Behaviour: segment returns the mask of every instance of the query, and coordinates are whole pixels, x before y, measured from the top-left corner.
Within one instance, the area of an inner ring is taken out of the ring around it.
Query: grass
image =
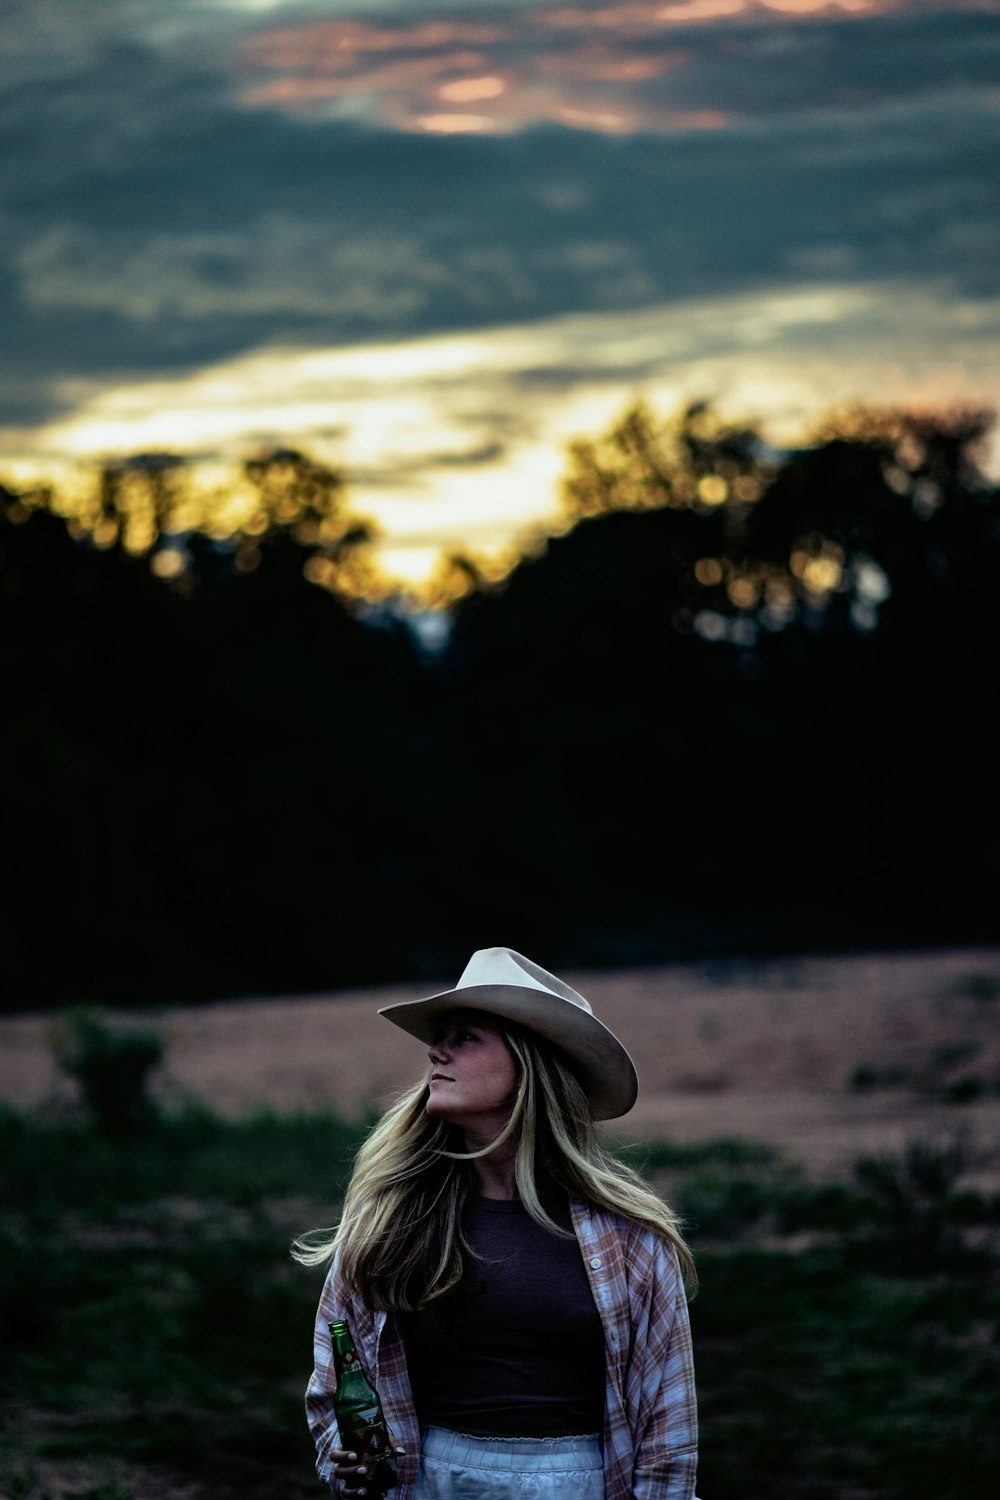
[[[227,1123],[199,1111],[153,1121],[126,1139],[109,1138],[83,1122],[42,1123],[7,1112],[0,1125],[0,1316],[6,1351],[0,1391],[4,1436],[0,1494],[11,1500],[241,1500],[300,1500],[319,1495],[301,1407],[321,1272],[299,1269],[287,1256],[293,1234],[331,1219],[364,1124],[318,1114]],[[743,1500],[780,1494],[784,1500],[974,1500],[995,1494],[1000,1462],[1000,1198],[967,1186],[971,1157],[959,1138],[946,1147],[916,1143],[898,1159],[862,1162],[845,1181],[816,1184],[771,1149],[727,1139],[692,1148],[660,1143],[622,1148],[626,1157],[666,1188],[689,1220],[703,1285],[692,1306],[703,1427],[701,1494]]]
[[[225,1121],[199,1108],[156,1120],[122,1140],[104,1135],[78,1119],[42,1126],[9,1110],[0,1110],[0,1198],[30,1212],[77,1210],[93,1220],[117,1215],[123,1207],[176,1196],[251,1206],[276,1195],[299,1194],[336,1204],[368,1121],[348,1122],[324,1113],[279,1116],[267,1111],[240,1122]]]
[[[984,1500],[995,1492],[1000,1452],[1000,1356],[995,1333],[1000,1322],[1000,1286],[994,1273],[985,1283],[970,1273],[899,1278],[845,1262],[826,1246],[794,1255],[746,1249],[702,1258],[702,1292],[691,1308],[699,1365],[703,1437],[702,1492],[742,1500],[773,1494],[816,1500],[862,1495],[895,1500]]]

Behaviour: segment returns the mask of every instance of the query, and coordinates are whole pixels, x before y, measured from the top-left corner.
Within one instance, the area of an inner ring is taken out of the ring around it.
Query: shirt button
[[[602,1260],[599,1256],[595,1256],[590,1259],[589,1265],[594,1269],[600,1269],[602,1265]]]

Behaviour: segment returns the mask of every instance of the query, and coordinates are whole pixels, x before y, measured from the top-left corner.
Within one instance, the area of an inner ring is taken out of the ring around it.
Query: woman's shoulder
[[[572,1199],[570,1204],[575,1223],[588,1223],[594,1233],[611,1235],[630,1245],[642,1244],[651,1247],[670,1243],[646,1221],[583,1199]]]
[[[673,1279],[681,1274],[678,1252],[673,1242],[647,1222],[584,1200],[573,1200],[571,1206],[578,1238],[592,1248],[616,1246],[627,1276],[638,1275],[640,1279],[655,1275]]]

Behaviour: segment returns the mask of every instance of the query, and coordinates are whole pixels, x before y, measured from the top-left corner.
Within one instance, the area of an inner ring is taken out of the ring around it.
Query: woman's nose
[[[433,1043],[428,1049],[428,1054],[429,1060],[433,1063],[437,1063],[446,1061],[447,1055],[447,1050],[445,1042],[442,1039]]]

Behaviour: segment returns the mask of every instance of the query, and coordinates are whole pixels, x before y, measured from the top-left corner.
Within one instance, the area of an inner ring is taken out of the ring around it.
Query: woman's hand
[[[382,1489],[372,1490],[369,1484],[366,1466],[360,1462],[356,1451],[339,1448],[333,1448],[330,1453],[333,1465],[331,1478],[336,1488],[336,1493],[355,1500],[361,1500],[369,1494],[380,1495],[385,1493]],[[406,1449],[394,1439],[389,1437],[394,1453],[398,1456],[404,1455]]]
[[[333,1463],[332,1480],[339,1495],[362,1496],[366,1495],[365,1482],[366,1474],[365,1467],[359,1464],[357,1452],[335,1447],[330,1454]]]

